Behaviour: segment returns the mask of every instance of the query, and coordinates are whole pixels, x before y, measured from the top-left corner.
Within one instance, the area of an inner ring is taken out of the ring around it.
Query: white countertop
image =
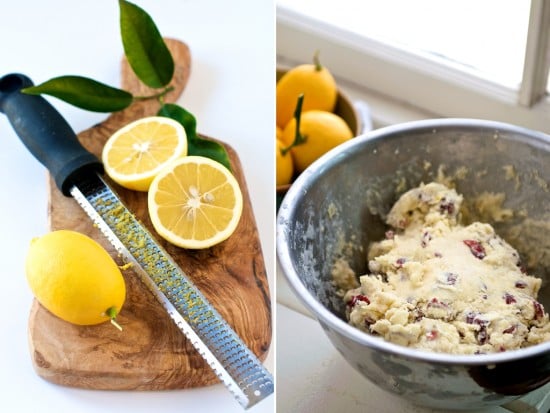
[[[447,413],[444,411],[414,406],[403,399],[385,392],[352,368],[331,343],[319,324],[293,294],[279,268],[277,274],[277,411],[283,413],[337,412],[354,413],[374,412],[379,413]],[[469,413],[548,413],[550,406],[550,383],[520,400],[509,403],[505,406],[471,411]]]
[[[221,0],[134,0],[151,15],[164,36],[182,40],[190,46],[192,57],[191,78],[179,102],[196,116],[200,133],[223,140],[236,149],[244,170],[259,231],[274,304],[274,190],[274,162],[271,147],[273,137],[274,107],[273,69],[275,58],[273,5],[269,2],[242,0],[228,2]],[[54,385],[38,377],[32,367],[27,340],[27,322],[32,299],[24,274],[24,262],[30,238],[48,232],[46,210],[46,171],[26,150],[13,132],[4,116],[0,114],[0,186],[3,190],[0,219],[0,247],[2,262],[2,287],[0,291],[0,324],[3,330],[0,345],[0,410],[15,412],[133,412],[241,412],[242,408],[222,385],[195,389],[160,392],[114,392],[81,390]],[[0,76],[13,72],[25,73],[37,84],[58,75],[76,74],[90,77],[118,87],[122,46],[120,39],[118,1],[22,0],[3,3],[0,30]],[[51,98],[55,107],[62,113],[77,132],[103,120],[107,115],[88,112]],[[275,397],[271,396],[248,411],[259,413],[273,411]],[[273,345],[265,364],[270,371],[274,371]]]

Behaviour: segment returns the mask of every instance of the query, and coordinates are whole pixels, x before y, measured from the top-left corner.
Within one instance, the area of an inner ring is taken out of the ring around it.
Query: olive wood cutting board
[[[176,389],[210,385],[219,381],[210,368],[176,326],[162,307],[130,268],[122,271],[127,285],[126,301],[117,319],[124,331],[120,331],[107,322],[93,326],[76,326],[60,320],[34,300],[29,321],[29,342],[33,365],[38,375],[51,382],[63,385],[88,389],[139,390],[153,390]],[[241,220],[236,230],[229,239],[211,248],[202,250],[185,250],[171,245],[160,238],[154,230],[148,217],[146,193],[127,190],[109,181],[127,206],[151,232],[218,311],[229,323],[253,352],[263,361],[266,357],[272,335],[270,296],[265,267],[258,233],[243,172],[236,152],[228,145],[224,144],[229,154],[233,171],[242,189],[244,204]],[[70,229],[83,233],[93,238],[106,248],[119,265],[124,264],[114,249],[72,198],[64,197],[49,176],[48,218],[51,230]],[[156,100],[138,101],[123,111],[111,114],[105,121],[78,134],[78,138],[87,149],[99,156],[107,138],[125,124],[142,117],[156,114],[160,105]],[[165,97],[165,102],[175,102],[182,93],[190,74],[190,51],[186,44],[172,39],[165,39],[175,61],[174,90]],[[124,58],[122,64],[122,87],[136,95],[150,95],[152,91],[139,82]]]

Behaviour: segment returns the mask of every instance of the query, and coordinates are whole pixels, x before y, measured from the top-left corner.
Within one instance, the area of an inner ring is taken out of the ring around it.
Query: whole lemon
[[[57,230],[32,240],[29,249],[26,260],[26,274],[29,285],[38,302],[57,317],[74,324],[81,325],[97,324],[114,319],[122,307],[126,297],[126,288],[124,279],[118,266],[104,248],[90,237],[74,231],[66,230]]]
[[[276,139],[276,184],[277,186],[290,184],[294,172],[294,168],[291,150],[283,154],[283,150],[286,146],[280,139]]]
[[[316,110],[301,113],[300,128],[300,133],[304,139],[304,142],[293,146],[291,150],[292,155],[296,172],[301,173],[314,161],[326,152],[352,138],[353,134],[346,122],[336,114],[329,112]],[[295,141],[296,131],[296,119],[292,118],[283,131],[282,141],[284,145],[289,146]]]
[[[293,116],[297,98],[300,94],[304,94],[304,99],[302,111],[317,110],[322,110],[330,112],[334,110],[337,98],[337,86],[335,80],[330,71],[320,64],[317,55],[315,55],[314,64],[303,64],[290,69],[278,80],[276,87],[276,122],[279,127],[284,128]]]
[[[283,132],[282,128],[276,125],[276,139],[279,139],[279,141],[282,137]]]

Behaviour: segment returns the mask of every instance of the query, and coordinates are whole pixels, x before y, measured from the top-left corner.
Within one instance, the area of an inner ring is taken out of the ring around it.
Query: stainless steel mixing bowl
[[[423,182],[427,183],[442,175],[452,180],[467,201],[487,191],[506,195],[503,207],[514,210],[513,218],[497,222],[485,211],[474,211],[474,216],[494,225],[497,232],[520,251],[528,265],[529,272],[544,279],[539,299],[550,311],[550,136],[507,124],[471,119],[438,119],[407,123],[376,130],[353,140],[331,151],[308,168],[290,188],[279,210],[277,221],[277,254],[280,267],[298,298],[317,318],[333,344],[351,365],[374,383],[417,404],[439,408],[464,410],[503,404],[542,386],[550,380],[550,342],[518,350],[484,355],[448,355],[412,349],[387,342],[380,338],[359,331],[345,322],[344,305],[331,280],[332,265],[337,258],[345,257],[358,275],[367,272],[366,248],[370,242],[382,239],[385,229],[383,217],[401,193]]]

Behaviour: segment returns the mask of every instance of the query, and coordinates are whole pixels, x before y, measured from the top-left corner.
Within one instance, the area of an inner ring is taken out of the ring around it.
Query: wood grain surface
[[[127,286],[126,302],[117,319],[124,329],[120,332],[109,323],[92,326],[74,326],[55,317],[35,301],[29,318],[29,344],[34,368],[41,377],[57,384],[88,389],[139,390],[176,389],[208,385],[218,382],[218,379],[131,269],[123,270]],[[171,255],[212,304],[236,331],[253,352],[262,360],[267,356],[272,334],[270,296],[261,246],[245,180],[238,156],[232,148],[226,144],[234,172],[243,192],[244,206],[241,220],[234,234],[226,241],[209,249],[192,251],[172,246],[158,237],[159,242]],[[94,226],[74,200],[63,196],[49,176],[49,192],[48,215],[51,230],[70,229],[89,235],[102,244],[119,264],[123,264],[114,249]],[[160,107],[156,100],[137,102],[125,110],[111,115],[103,122],[77,135],[87,149],[98,155],[108,137],[119,128],[133,120],[155,114]],[[190,74],[190,51],[186,44],[172,39],[165,39],[177,65],[172,83],[175,89],[166,96],[166,102],[175,102],[182,93]],[[151,232],[156,236],[148,217],[146,194],[123,189],[111,182],[113,187],[128,207]],[[148,95],[152,91],[141,84],[123,58],[122,65],[122,87],[136,95]]]

